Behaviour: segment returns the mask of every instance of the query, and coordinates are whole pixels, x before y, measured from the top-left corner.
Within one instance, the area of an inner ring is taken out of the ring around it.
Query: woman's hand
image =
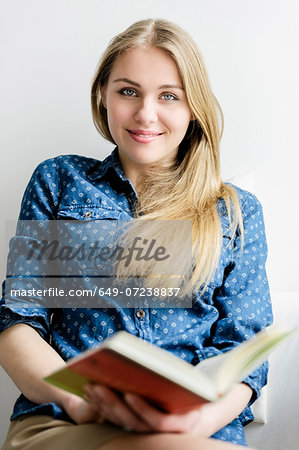
[[[114,391],[102,385],[96,384],[97,385],[89,384],[85,386],[86,397],[90,406],[96,410],[101,422],[106,420],[121,427],[139,432],[148,432],[153,430],[143,419],[142,417],[135,413],[133,409]]]
[[[244,408],[250,399],[252,392],[251,388],[245,384],[241,383],[233,387],[228,394],[216,402],[204,404],[202,407],[178,414],[171,414],[163,412],[150,404],[140,396],[126,393],[122,398],[112,390],[102,385],[86,385],[85,390],[89,405],[97,415],[97,421],[102,421],[107,420],[115,424],[124,428],[140,432],[166,432],[193,433],[203,437],[209,437],[217,431],[232,421]]]
[[[101,385],[87,385],[85,390],[90,405],[96,409],[100,417],[124,428],[140,432],[166,432],[195,433],[202,436],[209,437],[214,430],[214,417],[211,410],[212,405],[205,405],[199,409],[193,410],[180,414],[171,414],[162,412],[137,395],[127,393],[122,398],[109,388]]]
[[[162,432],[170,432],[193,433],[202,437],[209,437],[228,424],[240,414],[248,403],[252,395],[252,390],[247,384],[239,383],[234,386],[227,394],[215,402],[207,403],[200,407],[181,414],[170,414],[164,413],[150,405],[140,397],[132,394],[125,394],[124,398],[126,402],[134,412],[150,426],[153,431]]]
[[[163,412],[148,403],[139,396],[131,394],[126,394],[124,398],[127,403],[133,411],[147,423],[153,431],[158,432],[192,433],[204,437],[210,437],[216,430],[215,417],[213,413],[214,408],[214,404],[206,404],[199,408],[190,410],[183,413],[172,414]]]
[[[103,422],[103,421],[97,408],[83,399],[73,394],[67,393],[63,398],[61,403],[64,409],[73,421],[78,424]]]

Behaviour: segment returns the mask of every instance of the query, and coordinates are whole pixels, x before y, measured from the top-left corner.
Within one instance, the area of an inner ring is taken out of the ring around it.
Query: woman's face
[[[103,103],[107,111],[109,130],[118,147],[120,159],[125,173],[130,179],[135,177],[147,167],[155,163],[166,161],[176,157],[179,145],[184,137],[191,119],[191,113],[186,97],[181,78],[174,60],[162,50],[153,47],[141,48],[132,49],[121,54],[114,66],[109,77],[107,85],[102,91]]]

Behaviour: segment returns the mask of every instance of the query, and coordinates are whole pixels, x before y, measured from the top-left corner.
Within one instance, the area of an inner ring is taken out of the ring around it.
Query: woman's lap
[[[106,423],[102,424],[92,424],[75,425],[69,422],[60,420],[53,419],[51,416],[30,416],[15,420],[11,424],[2,450],[58,450],[62,449],[81,450],[94,450],[101,447],[101,445],[117,438],[131,434],[130,432]]]
[[[108,423],[100,424],[88,424],[76,425],[66,421],[53,419],[52,417],[39,415],[40,416],[29,416],[13,421],[10,427],[2,450],[58,450],[62,449],[81,450],[98,450],[108,448],[114,448],[114,445],[108,445],[116,439],[115,448],[119,448],[119,438],[126,438],[125,441],[129,443],[131,437],[134,441],[137,435]],[[214,435],[220,441],[230,441],[240,445],[244,445],[241,439],[232,439],[232,436],[224,435],[226,427]],[[202,448],[199,441],[198,448]]]
[[[190,450],[240,450],[245,447],[226,442],[212,438],[206,438],[191,434],[167,433],[153,433],[151,434],[137,434],[120,438],[106,443],[99,447],[97,450],[122,450],[126,449],[135,450],[170,450],[168,449],[177,450],[185,449]],[[254,450],[248,448],[248,450]]]

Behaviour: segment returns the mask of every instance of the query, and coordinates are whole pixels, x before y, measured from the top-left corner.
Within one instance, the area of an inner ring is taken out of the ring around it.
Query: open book
[[[299,330],[286,331],[273,327],[260,332],[251,339],[246,341],[229,351],[203,361],[196,366],[190,364],[162,349],[124,331],[119,332],[107,339],[100,345],[84,352],[80,355],[70,360],[65,367],[48,376],[44,379],[54,385],[80,396],[84,396],[84,385],[88,382],[98,382],[121,392],[132,392],[140,395],[165,411],[175,413],[198,407],[204,403],[214,401],[224,395],[234,384],[243,380],[268,357],[269,353],[279,344]]]

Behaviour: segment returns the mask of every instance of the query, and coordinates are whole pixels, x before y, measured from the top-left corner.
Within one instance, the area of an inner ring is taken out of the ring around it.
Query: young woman
[[[187,33],[167,20],[150,20],[139,21],[113,39],[102,58],[94,78],[91,94],[93,118],[98,131],[117,147],[103,162],[81,156],[59,156],[41,163],[35,171],[24,194],[20,215],[20,220],[77,219],[88,222],[93,219],[126,220],[134,217],[136,222],[180,219],[192,221],[192,278],[186,289],[194,297],[190,308],[77,308],[68,309],[24,308],[2,300],[0,346],[1,364],[22,392],[15,406],[4,450],[13,449],[133,449],[228,449],[246,445],[242,427],[253,419],[250,406],[258,397],[267,377],[267,363],[261,366],[219,401],[182,414],[165,414],[139,397],[128,393],[121,397],[105,386],[86,386],[86,400],[49,385],[42,379],[67,360],[121,329],[126,330],[165,349],[195,365],[202,360],[230,349],[271,323],[272,315],[265,269],[266,245],[261,205],[252,194],[222,182],[219,169],[220,109],[211,89],[201,57],[196,45]],[[21,240],[23,236],[17,235],[15,241]]]

